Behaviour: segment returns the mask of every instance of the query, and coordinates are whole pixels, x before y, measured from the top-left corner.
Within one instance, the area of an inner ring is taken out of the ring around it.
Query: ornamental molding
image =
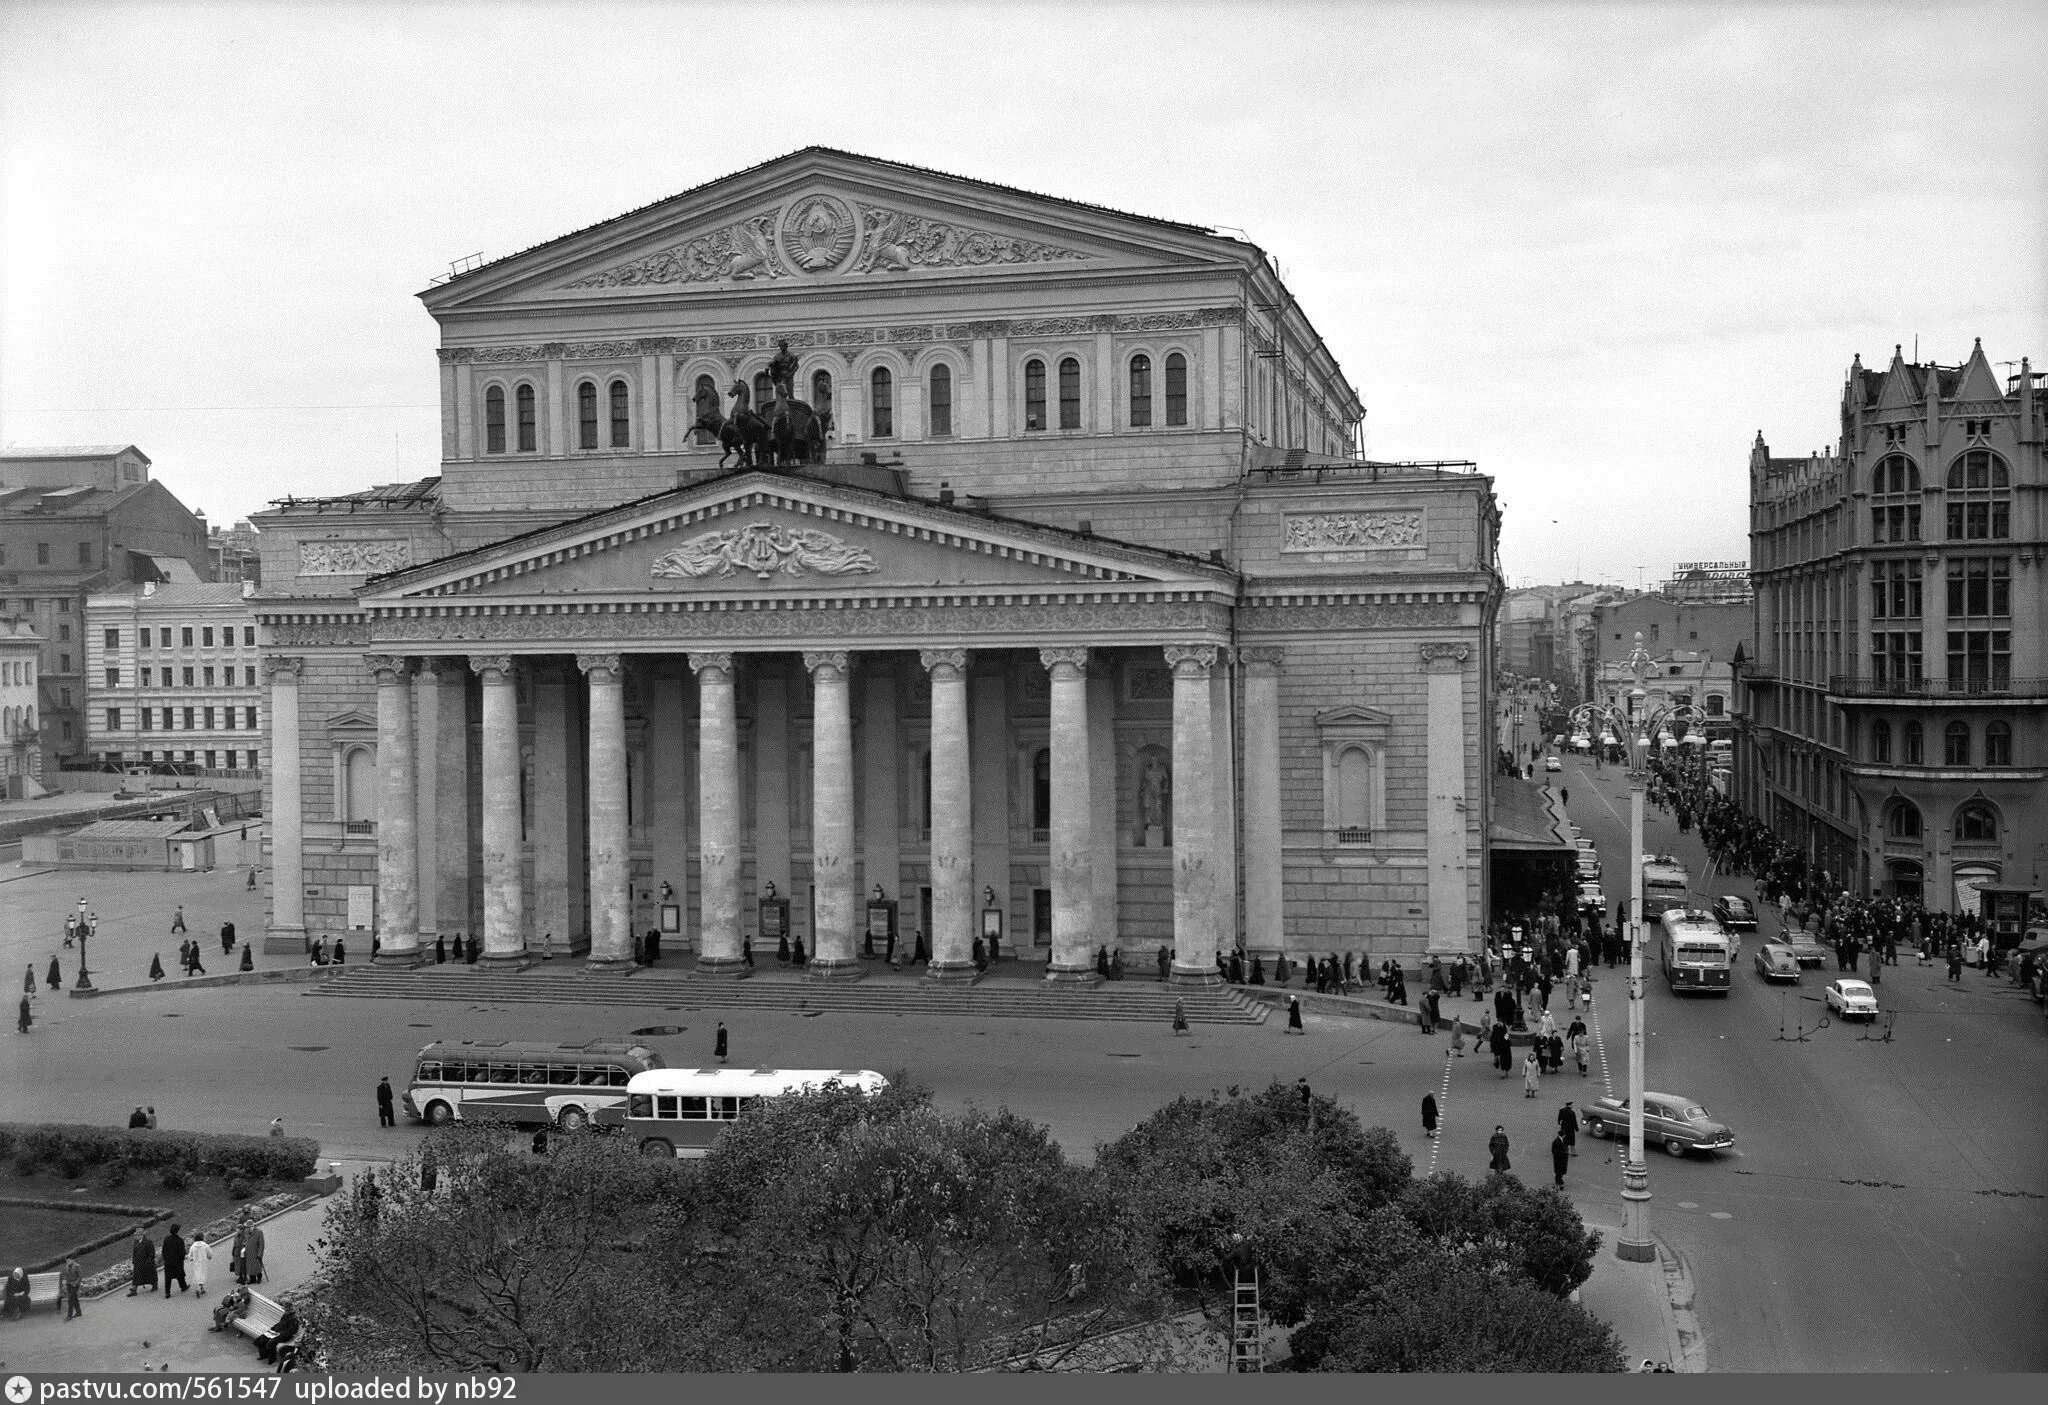
[[[374,575],[407,568],[414,564],[411,541],[404,539],[332,539],[299,542],[299,575]]]
[[[1239,661],[1248,668],[1270,668],[1277,671],[1284,664],[1286,651],[1283,646],[1273,645],[1240,646],[1238,653]]]
[[[942,221],[885,207],[862,204],[860,208],[864,236],[862,251],[852,270],[858,273],[906,271],[916,268],[952,268],[1061,261],[1083,261],[1099,257],[1093,253]]]
[[[397,685],[407,683],[413,670],[414,662],[412,656],[371,653],[364,656],[364,664],[373,675],[379,685]]]
[[[820,529],[789,526],[771,521],[759,521],[740,527],[704,533],[686,540],[654,561],[649,571],[652,577],[665,579],[726,578],[747,570],[764,582],[779,575],[798,578],[814,573],[834,577],[876,572],[879,568],[870,552]]]
[[[844,650],[806,650],[801,654],[805,670],[815,675],[820,669],[832,669],[844,677],[848,674],[849,660],[848,652]]]
[[[473,349],[470,359],[479,364],[502,364],[538,361],[544,358],[544,348],[540,345],[524,345],[520,346],[499,346]]]
[[[1085,675],[1089,660],[1089,650],[1085,647],[1046,647],[1038,650],[1042,666],[1049,671],[1056,672],[1062,665],[1071,668]]]
[[[514,656],[507,654],[473,655],[468,658],[469,665],[485,684],[508,684],[513,681],[516,662]]]
[[[967,667],[968,653],[963,649],[923,649],[919,654],[921,667],[928,672],[935,672],[940,669],[949,669],[956,675],[963,675]]]
[[[616,684],[622,680],[623,672],[621,655],[615,652],[579,653],[574,656],[577,667],[586,674],[593,685]]]
[[[801,199],[790,210],[781,227],[782,251],[796,268],[806,273],[821,274],[839,268],[851,254],[857,233],[854,217],[845,203],[832,195],[816,194]]]
[[[733,673],[733,655],[729,652],[693,652],[687,655],[687,662],[692,671],[700,676],[706,672],[723,673],[729,682]]]
[[[264,655],[262,665],[270,682],[274,684],[284,682],[297,685],[304,666],[304,657],[289,655]]]
[[[567,283],[565,289],[588,289],[650,285],[771,280],[791,275],[777,250],[778,209],[733,223],[657,252]]]
[[[1460,625],[1460,606],[1451,603],[1393,605],[1367,604],[1346,605],[1248,606],[1239,611],[1240,629],[1256,632],[1315,631],[1352,633],[1409,628],[1439,628]]]
[[[372,642],[367,620],[359,619],[351,620],[311,620],[271,625],[272,644],[288,647],[306,647],[364,645]]]
[[[1460,671],[1470,656],[1470,648],[1464,644],[1447,642],[1422,643],[1419,651],[1425,670],[1434,673],[1447,673]]]
[[[1163,650],[1165,662],[1177,678],[1206,679],[1217,662],[1218,650],[1214,645],[1166,645]]]
[[[1422,510],[1377,512],[1288,513],[1284,518],[1283,553],[1347,553],[1419,548],[1424,545]]]

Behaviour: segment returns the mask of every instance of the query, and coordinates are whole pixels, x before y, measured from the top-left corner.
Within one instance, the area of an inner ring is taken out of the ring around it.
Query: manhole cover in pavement
[[[687,1027],[670,1025],[659,1025],[639,1028],[632,1030],[632,1034],[638,1036],[672,1036],[685,1032]]]
[[[1129,1059],[1135,1059],[1143,1056],[1136,1053],[1116,1053],[1109,1056],[1111,1057]]]
[[[323,1052],[328,1050],[331,1046],[288,1046],[291,1050],[299,1052]]]
[[[409,1023],[407,1027],[422,1029],[426,1029],[434,1027],[431,1023]]]
[[[178,1018],[182,1017],[182,1013],[175,1012],[173,1013],[167,1013],[162,1017],[169,1018]]]

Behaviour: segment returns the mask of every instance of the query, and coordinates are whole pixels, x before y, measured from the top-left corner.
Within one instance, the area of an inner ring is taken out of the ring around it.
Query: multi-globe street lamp
[[[1627,742],[1630,795],[1630,893],[1628,907],[1629,987],[1628,1150],[1623,1172],[1623,1224],[1615,1246],[1618,1258],[1647,1263],[1657,1257],[1648,1222],[1650,1194],[1644,1150],[1644,1055],[1645,1051],[1643,958],[1644,842],[1645,804],[1653,737],[1679,744],[1674,729],[1681,725],[1697,744],[1704,743],[1703,715],[1689,703],[1650,707],[1646,680],[1651,661],[1638,631],[1628,661],[1635,681],[1623,704],[1615,703],[1584,703],[1570,712],[1574,731],[1591,733],[1596,727]]]

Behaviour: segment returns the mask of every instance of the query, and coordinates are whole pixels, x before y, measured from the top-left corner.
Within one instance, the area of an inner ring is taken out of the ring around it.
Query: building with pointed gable
[[[2048,596],[2043,584],[2044,398],[2026,360],[2007,378],[1995,373],[1979,342],[1961,365],[1912,364],[1898,352],[1883,371],[1852,363],[1842,398],[1840,442],[1802,459],[1774,457],[1759,433],[1750,455],[1752,571],[1756,589],[1753,661],[1739,671],[1738,798],[1847,889],[1917,898],[1935,911],[1978,910],[1973,891],[1988,885],[2040,887],[2048,861],[2041,840],[2048,820]]]
[[[1485,476],[1358,459],[1359,396],[1259,248],[1216,232],[814,147],[438,282],[420,296],[439,326],[443,456],[437,476],[333,499],[283,501],[256,519],[271,726],[272,946],[375,924],[382,961],[409,962],[440,933],[480,933],[488,962],[567,956],[621,968],[650,928],[711,973],[795,937],[819,976],[859,974],[866,933],[927,938],[933,978],[970,978],[983,939],[1063,980],[1091,981],[1104,948],[1144,971],[1164,947],[1177,980],[1207,981],[1230,949],[1425,958],[1468,949],[1485,911],[1485,854],[1499,511]],[[745,411],[808,462],[740,464],[721,441],[746,429]]]

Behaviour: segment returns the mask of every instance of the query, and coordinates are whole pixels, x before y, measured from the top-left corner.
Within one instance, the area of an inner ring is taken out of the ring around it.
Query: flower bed
[[[190,1174],[238,1174],[252,1180],[297,1181],[311,1174],[318,1165],[319,1143],[310,1139],[43,1123],[0,1123],[0,1160],[14,1160],[18,1166],[59,1165],[69,1161],[90,1167],[119,1161],[140,1168],[176,1167]]]

